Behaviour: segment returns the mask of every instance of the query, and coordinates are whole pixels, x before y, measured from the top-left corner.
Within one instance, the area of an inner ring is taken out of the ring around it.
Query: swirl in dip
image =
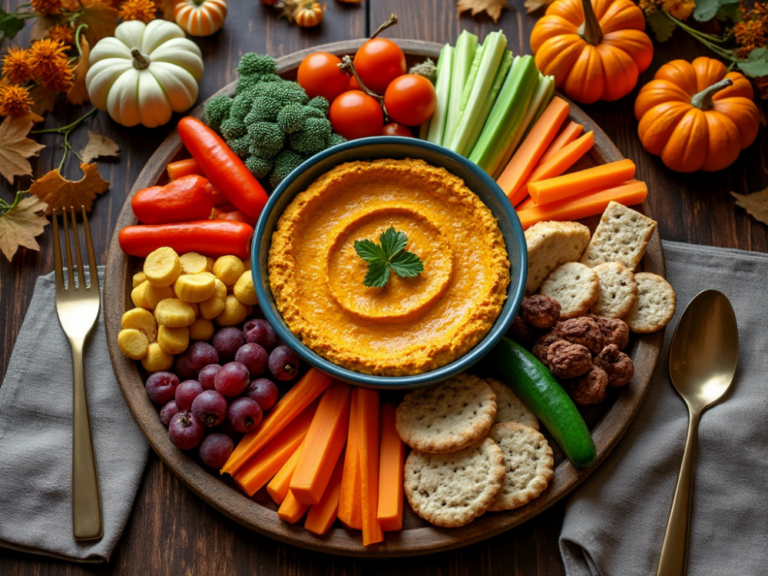
[[[291,331],[313,351],[337,364],[357,372],[390,376],[412,375],[432,370],[459,358],[477,344],[491,328],[502,309],[510,279],[510,267],[504,240],[493,214],[465,184],[463,180],[422,160],[382,160],[345,163],[324,174],[295,198],[282,215],[273,236],[268,261],[271,289],[278,308]],[[415,278],[403,278],[393,273],[383,288],[364,287],[363,281],[369,265],[354,250],[354,241],[368,239],[378,243],[380,234],[391,226],[408,237],[407,249],[420,257],[425,270]]]

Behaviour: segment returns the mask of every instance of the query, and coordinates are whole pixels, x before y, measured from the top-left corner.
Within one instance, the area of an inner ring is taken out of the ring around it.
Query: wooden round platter
[[[126,256],[120,250],[117,233],[121,228],[138,223],[129,204],[136,190],[165,182],[165,165],[186,156],[178,133],[174,131],[151,157],[138,178],[120,213],[108,254],[104,295],[104,307],[108,342],[111,358],[120,387],[133,416],[155,451],[182,481],[206,502],[230,518],[257,532],[287,543],[326,553],[365,557],[388,557],[426,554],[465,546],[508,530],[532,518],[564,497],[595,470],[619,441],[639,408],[649,384],[663,338],[663,332],[634,338],[629,353],[635,364],[635,374],[632,381],[600,406],[583,412],[597,448],[597,462],[588,469],[578,470],[565,458],[551,438],[556,467],[553,480],[541,496],[524,507],[509,512],[487,513],[463,528],[444,529],[433,526],[417,517],[406,503],[402,531],[386,533],[384,542],[367,548],[363,547],[359,531],[347,530],[338,522],[323,536],[315,536],[301,527],[281,521],[276,514],[276,507],[263,489],[251,499],[239,491],[232,481],[209,471],[195,458],[175,448],[170,442],[167,430],[160,421],[156,407],[148,399],[144,389],[144,378],[137,363],[124,357],[116,345],[122,313],[132,307],[130,296],[132,274],[140,269],[139,259]],[[582,160],[585,167],[623,159],[622,155],[602,130],[581,110],[571,102],[570,118],[594,133],[594,147],[588,158]],[[324,50],[339,55],[354,53],[364,40],[333,43],[299,52],[278,59],[278,72],[285,78],[294,79],[299,64],[309,52]],[[428,57],[437,59],[442,45],[414,40],[397,40],[409,59],[409,65]],[[665,276],[665,265],[659,234],[655,231],[642,262],[643,270]],[[231,95],[235,93],[235,82],[216,93]],[[201,104],[190,114],[201,118],[204,110]],[[593,230],[599,219],[595,217],[585,222]]]

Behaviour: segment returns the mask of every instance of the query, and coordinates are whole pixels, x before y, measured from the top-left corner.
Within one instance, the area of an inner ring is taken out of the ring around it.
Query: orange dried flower
[[[39,80],[49,91],[59,91],[67,89],[71,83],[72,77],[72,71],[69,66],[65,52],[66,47],[61,41],[50,39],[45,39],[34,42],[29,50],[30,60],[34,78]]]
[[[768,46],[768,5],[763,3],[756,2],[751,10],[742,0],[740,7],[743,17],[743,21],[734,25],[733,31],[736,43],[740,47],[736,49],[737,55],[741,58],[747,58],[750,52],[756,48]]]
[[[157,6],[153,0],[127,0],[121,4],[118,10],[118,15],[123,21],[138,20],[147,23],[154,18],[157,10]]]
[[[7,116],[22,116],[30,112],[33,101],[28,90],[24,87],[11,85],[5,85],[0,88],[0,115]]]
[[[16,47],[11,47],[3,60],[2,71],[3,76],[12,84],[24,84],[32,78],[33,73],[28,51],[24,49]]]
[[[74,30],[71,26],[64,24],[60,24],[51,27],[48,31],[47,37],[52,40],[58,41],[66,45],[70,45],[71,46],[75,44],[75,34]]]
[[[663,4],[664,0],[639,0],[638,6],[646,15],[650,15],[661,9]]]
[[[62,8],[63,0],[31,0],[30,3],[34,11],[42,16],[46,16],[59,13]]]

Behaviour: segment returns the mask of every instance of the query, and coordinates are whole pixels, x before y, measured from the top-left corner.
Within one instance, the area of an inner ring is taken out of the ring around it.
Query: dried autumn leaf
[[[52,111],[58,95],[59,94],[48,90],[41,84],[31,90],[30,94],[33,99],[32,112],[39,115]]]
[[[85,37],[80,38],[82,54],[79,60],[73,71],[72,84],[67,93],[67,98],[69,102],[75,105],[79,105],[89,101],[89,97],[85,81],[86,75],[89,69],[89,57],[90,49],[88,41]]]
[[[102,178],[95,164],[88,164],[84,163],[80,166],[85,175],[80,181],[69,181],[61,176],[58,170],[53,170],[31,184],[30,193],[38,197],[48,205],[47,210],[48,215],[54,209],[84,206],[87,212],[91,210],[92,204],[97,195],[106,191],[109,187],[109,183]]]
[[[28,158],[37,154],[44,146],[26,137],[33,125],[33,120],[28,115],[18,118],[7,117],[0,126],[0,173],[12,184],[15,176],[32,175],[32,170]]]
[[[553,2],[553,0],[525,0],[524,5],[527,14],[530,14],[545,6],[547,6]]]
[[[734,192],[729,192],[736,200],[736,204],[744,209],[753,217],[764,224],[768,224],[768,187],[767,189],[746,195],[739,194]]]
[[[38,251],[40,247],[35,238],[44,232],[44,227],[49,221],[40,213],[46,210],[47,205],[34,196],[21,199],[17,205],[0,217],[0,250],[10,262],[20,246]]]
[[[470,9],[473,16],[484,11],[487,13],[494,23],[497,23],[503,9],[511,9],[507,0],[458,0],[457,5],[457,9],[459,14]]]
[[[106,137],[88,130],[88,141],[86,145],[80,153],[83,163],[88,163],[99,157],[112,156],[114,157],[119,155],[120,149],[117,143]]]
[[[83,32],[90,45],[94,45],[103,38],[114,35],[116,27],[117,10],[108,3],[101,0],[81,0],[82,12],[77,21],[78,24],[87,24],[88,28],[84,28]]]

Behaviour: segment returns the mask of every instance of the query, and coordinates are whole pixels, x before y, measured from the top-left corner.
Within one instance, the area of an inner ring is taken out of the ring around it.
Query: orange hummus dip
[[[383,160],[344,163],[323,175],[293,200],[281,217],[272,238],[268,265],[271,288],[278,308],[291,331],[313,351],[339,365],[358,372],[390,376],[411,375],[429,371],[456,360],[476,345],[491,328],[502,309],[510,279],[510,266],[503,236],[492,213],[460,178],[420,160]],[[379,235],[391,226],[408,237],[407,250],[418,255],[425,270],[415,278],[403,278],[392,273],[388,282],[382,289],[363,286],[368,264],[354,250],[354,241],[367,239],[379,242]]]

